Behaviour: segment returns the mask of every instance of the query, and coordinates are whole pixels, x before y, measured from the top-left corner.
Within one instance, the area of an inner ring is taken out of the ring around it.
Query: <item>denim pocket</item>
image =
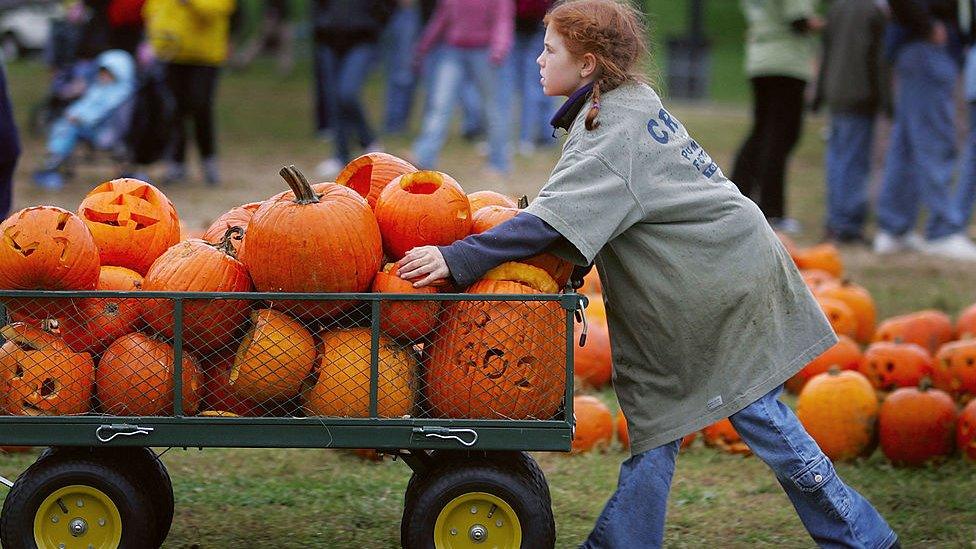
[[[836,518],[846,518],[850,511],[852,504],[850,492],[837,475],[835,469],[827,456],[823,455],[806,465],[802,470],[791,477],[791,481],[803,492],[814,498],[823,509]]]

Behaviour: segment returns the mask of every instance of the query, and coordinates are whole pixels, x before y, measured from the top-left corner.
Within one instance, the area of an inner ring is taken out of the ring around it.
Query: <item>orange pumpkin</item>
[[[957,434],[956,443],[965,458],[976,463],[976,398],[967,404],[959,415],[957,425]]]
[[[558,303],[550,301],[459,301],[447,306],[442,314],[443,322],[432,345],[427,372],[427,394],[436,414],[441,417],[470,418],[548,419],[557,412],[566,390],[565,335],[565,315]],[[505,263],[492,270],[467,290],[467,294],[520,294],[531,295],[556,292],[556,284],[542,269],[518,263]]]
[[[877,390],[890,391],[899,387],[906,387],[917,386],[923,377],[931,376],[933,371],[933,360],[930,354],[921,346],[911,343],[876,342],[869,346],[866,350],[859,370],[871,383]]]
[[[509,208],[514,208],[517,204],[515,200],[498,192],[487,190],[470,193],[468,197],[472,214],[485,207],[492,206],[499,206]]]
[[[280,172],[293,190],[262,204],[248,223],[246,244],[242,247],[240,259],[247,268],[256,289],[262,292],[366,292],[382,263],[382,245],[376,219],[365,200],[354,191],[346,187],[330,183],[317,185],[315,191],[299,171],[290,166]],[[353,306],[353,301],[323,301],[278,300],[272,305],[307,320],[335,315]]]
[[[251,326],[238,349],[228,381],[234,393],[243,398],[258,401],[262,401],[291,398],[298,395],[302,384],[312,371],[316,356],[314,338],[301,324],[284,313],[271,309],[262,309],[251,313]]]
[[[606,318],[597,314],[590,315],[593,303],[598,300],[593,300],[587,310],[587,334],[585,346],[579,347],[579,337],[582,332],[582,324],[577,323],[574,328],[575,332],[574,339],[577,343],[574,358],[574,374],[590,386],[597,388],[602,387],[609,383],[612,376],[612,365],[610,341],[608,327]]]
[[[583,284],[578,291],[589,296],[602,295],[602,283],[596,268],[592,268],[584,275]]]
[[[145,276],[143,287],[145,291],[190,292],[247,292],[253,289],[245,266],[234,255],[230,242],[233,235],[242,236],[242,228],[235,227],[227,231],[223,243],[216,245],[200,239],[192,239],[179,243],[168,250],[155,261]],[[246,300],[222,299],[189,299],[183,303],[183,336],[185,344],[194,351],[216,351],[232,346],[236,330],[247,320],[251,303]],[[168,338],[174,337],[174,323],[173,302],[168,299],[146,299],[144,304],[143,318],[152,329]]]
[[[836,286],[828,286],[817,291],[817,295],[837,299],[848,305],[854,314],[857,324],[855,339],[860,342],[865,343],[870,342],[875,332],[876,318],[876,308],[873,299],[868,291],[863,287],[845,280]]]
[[[961,312],[956,322],[955,330],[959,338],[967,338],[976,337],[976,304],[972,304]]]
[[[586,395],[576,395],[573,400],[573,409],[575,421],[575,427],[573,439],[571,445],[571,453],[576,454],[591,451],[595,449],[606,449],[611,443],[614,431],[614,420],[608,407],[597,397]]]
[[[215,244],[220,244],[223,240],[229,228],[237,226],[245,229],[245,234],[241,239],[232,239],[231,241],[235,254],[239,256],[241,247],[246,236],[246,229],[248,224],[254,213],[261,206],[262,202],[253,202],[235,207],[215,219],[201,237],[202,239]]]
[[[933,381],[936,387],[952,394],[968,399],[976,396],[976,338],[945,343],[938,351],[934,365]]]
[[[354,328],[345,330],[325,331],[321,333],[320,363],[315,384],[305,393],[304,407],[308,416],[370,417],[371,335],[370,328]],[[378,417],[399,417],[412,414],[415,403],[418,363],[406,348],[397,345],[384,336],[379,339],[378,360],[378,384],[377,411]]]
[[[919,387],[903,387],[891,393],[882,403],[879,416],[880,442],[883,453],[895,465],[920,466],[930,461],[938,461],[951,454],[955,444],[957,410],[951,397],[940,389],[929,388],[926,382]]]
[[[392,338],[414,341],[425,337],[435,328],[442,302],[425,300],[423,301],[385,301],[381,303],[380,322],[381,330]],[[394,272],[396,264],[390,263],[374,277],[371,291],[375,293],[394,293],[428,295],[436,293],[436,289],[431,286],[416,288],[409,282],[398,277]]]
[[[616,416],[615,427],[617,438],[623,448],[628,449],[630,445],[629,434],[626,418],[622,410],[620,410]]]
[[[471,215],[469,202],[460,185],[449,175],[434,171],[418,171],[400,176],[389,183],[381,192],[374,208],[382,237],[384,250],[391,259],[398,260],[411,248],[427,245],[448,245],[468,235],[471,227]]]
[[[471,234],[480,234],[513,218],[519,212],[519,208],[510,208],[499,206],[486,206],[477,211],[473,216]],[[549,253],[543,253],[522,259],[518,261],[544,269],[553,277],[559,287],[565,286],[574,269],[572,264]]]
[[[142,311],[142,300],[138,298],[89,298],[78,300],[76,310],[60,322],[60,332],[67,345],[77,352],[89,352],[96,355],[102,353],[108,345],[120,337],[137,329]],[[117,291],[132,292],[142,290],[143,276],[129,268],[113,266],[101,266],[97,291]]]
[[[81,219],[70,212],[53,206],[36,206],[21,210],[8,217],[0,226],[3,242],[0,246],[0,289],[13,290],[94,290],[99,276],[99,251],[91,234]],[[4,300],[9,310],[32,318],[61,317],[71,312],[74,306],[74,300],[19,298]]]
[[[863,359],[863,355],[856,342],[848,336],[840,335],[837,343],[809,363],[786,382],[785,386],[787,390],[794,394],[799,394],[803,387],[813,377],[826,372],[833,366],[845,370],[860,370]]]
[[[841,335],[845,335],[852,338],[856,336],[858,329],[858,322],[854,312],[846,303],[838,299],[817,295],[816,298],[836,334]]]
[[[109,414],[125,416],[149,416],[168,415],[173,413],[175,386],[174,350],[169,344],[137,332],[122,336],[108,347],[100,360],[96,373],[96,389],[102,411]],[[201,380],[199,369],[195,360],[187,353],[182,354],[182,405],[184,413],[190,415],[195,413],[200,402]]]
[[[90,191],[80,204],[78,213],[90,230],[99,250],[102,264],[127,267],[144,275],[154,260],[171,246],[180,241],[180,223],[175,207],[163,193],[151,184],[135,179],[123,178],[102,183]]]
[[[355,191],[366,200],[371,208],[375,208],[378,197],[387,184],[401,175],[417,171],[416,167],[401,158],[382,152],[371,152],[363,155],[349,162],[336,177],[335,183],[348,187]]]
[[[802,277],[805,283],[811,291],[815,294],[826,289],[840,285],[840,281],[830,273],[819,269],[805,269],[800,271]]]
[[[878,326],[874,339],[876,341],[893,341],[907,343],[915,343],[924,347],[932,354],[936,353],[940,346],[954,339],[955,333],[954,327],[948,315],[937,310],[926,310],[890,318],[884,321]]]
[[[798,249],[794,257],[797,265],[800,269],[817,269],[825,271],[838,278],[843,275],[843,264],[838,249],[833,244],[826,243],[806,248]]]
[[[844,371],[834,368],[812,378],[803,389],[797,401],[797,416],[807,431],[829,458],[834,461],[846,461],[869,456],[875,447],[876,424],[879,408],[878,399],[870,382],[861,374],[855,371]]]
[[[72,352],[63,341],[55,335],[22,323],[13,323],[0,328],[0,334],[6,341],[0,349],[0,407],[6,414],[39,416],[82,414],[90,410],[90,404],[95,378],[94,363],[90,354]]]
[[[201,373],[202,383],[202,409],[212,412],[222,412],[239,416],[261,416],[266,410],[261,403],[238,396],[232,388],[229,379],[235,356],[233,354],[229,356],[211,355],[206,362]]]
[[[703,439],[706,445],[716,448],[724,452],[735,454],[749,455],[752,453],[748,446],[741,438],[728,418],[725,418],[706,427],[702,431]]]

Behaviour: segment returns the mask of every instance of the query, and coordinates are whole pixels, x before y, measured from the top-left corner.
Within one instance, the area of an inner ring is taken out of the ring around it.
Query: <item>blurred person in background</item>
[[[867,243],[863,231],[868,212],[868,186],[876,118],[880,111],[890,116],[892,111],[888,64],[884,56],[885,31],[888,16],[876,0],[834,0],[829,9],[823,34],[823,52],[813,110],[825,104],[830,114],[830,128],[825,159],[826,175],[826,192],[825,239],[837,243]]]
[[[148,36],[155,55],[164,64],[167,85],[175,103],[175,110],[167,169],[163,183],[174,183],[185,179],[186,134],[184,125],[188,119],[193,122],[195,139],[200,155],[204,179],[208,185],[217,185],[220,180],[217,151],[214,104],[220,68],[227,59],[229,46],[228,39],[230,19],[236,8],[236,0],[147,0],[143,12],[146,22]]]
[[[234,57],[232,63],[233,68],[243,69],[251,64],[258,55],[270,49],[276,50],[277,58],[277,68],[280,75],[289,75],[294,67],[294,25],[290,19],[289,0],[264,0],[262,4],[261,20],[258,28],[241,47]]]
[[[510,104],[500,100],[507,96],[499,90],[507,84],[500,76],[511,50],[514,38],[514,0],[441,0],[418,45],[414,65],[418,68],[422,66],[425,56],[440,44],[444,44],[430,81],[431,103],[425,114],[420,134],[413,145],[413,159],[418,167],[432,169],[437,166],[438,157],[444,143],[459,93],[464,81],[476,82],[484,106],[488,135],[488,166],[485,176],[498,178],[511,170],[511,153],[509,144],[510,118]]]
[[[505,91],[514,92],[519,98],[520,108],[520,123],[518,152],[523,155],[531,154],[539,146],[549,146],[556,143],[549,120],[555,111],[553,100],[545,95],[539,81],[539,69],[536,60],[543,49],[545,28],[542,22],[546,13],[553,4],[553,0],[515,0],[515,38],[512,52],[509,58],[512,82],[504,87]]]
[[[976,199],[976,47],[973,47],[973,38],[976,33],[976,22],[974,18],[976,14],[976,6],[974,0],[960,0],[960,29],[966,41],[970,46],[967,52],[963,72],[964,95],[967,102],[969,118],[969,126],[964,148],[957,188],[957,202],[960,209],[962,222],[966,225],[970,223]]]
[[[395,0],[315,0],[313,11],[314,40],[320,74],[325,75],[323,99],[334,127],[334,153],[316,166],[316,174],[323,178],[333,178],[351,159],[350,139],[356,138],[360,146],[367,152],[378,151],[381,147],[366,115],[361,99],[362,90],[377,57],[379,38],[395,7]]]
[[[755,200],[773,228],[787,232],[800,232],[799,222],[787,216],[785,185],[787,162],[801,134],[805,102],[804,94],[807,83],[813,78],[813,63],[815,52],[814,34],[823,27],[823,20],[815,14],[816,0],[740,0],[748,25],[745,66],[752,87],[753,103],[753,127],[748,137],[741,147],[735,160],[732,179],[744,195]]]
[[[881,255],[913,250],[936,256],[976,261],[976,246],[966,234],[966,223],[957,197],[952,193],[952,182],[956,166],[955,91],[962,64],[963,44],[959,22],[959,0],[888,0],[894,20],[889,31],[889,56],[894,62],[895,97],[894,120],[889,141],[884,176],[877,204],[878,231],[874,240],[874,251]],[[913,231],[922,204],[928,209],[924,238]]]
[[[0,217],[6,219],[10,212],[12,204],[13,176],[21,150],[18,133],[14,118],[12,106],[8,96],[5,71],[2,60],[0,58]]]

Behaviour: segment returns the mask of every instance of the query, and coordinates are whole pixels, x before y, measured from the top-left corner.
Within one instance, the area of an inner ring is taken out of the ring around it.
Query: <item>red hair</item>
[[[609,91],[626,82],[643,82],[644,78],[638,67],[647,54],[647,29],[642,16],[637,10],[616,0],[567,0],[558,4],[545,16],[544,23],[554,28],[562,37],[570,53],[579,58],[588,52],[596,58],[597,74],[592,93],[592,105],[586,117],[586,130],[592,130],[600,124],[595,120],[599,112],[601,91]]]

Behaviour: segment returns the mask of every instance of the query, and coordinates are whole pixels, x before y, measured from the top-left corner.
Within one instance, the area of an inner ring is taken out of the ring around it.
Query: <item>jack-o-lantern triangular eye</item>
[[[25,245],[19,243],[18,238],[22,232],[13,227],[8,227],[3,236],[5,243],[19,253],[24,257],[28,257],[39,247],[39,242],[35,241]]]
[[[159,220],[155,218],[138,214],[133,211],[130,215],[130,220],[135,223],[134,230],[138,230],[147,228],[152,226],[159,222]]]
[[[125,204],[126,202],[126,198],[125,200],[126,195],[121,193],[117,195],[115,199],[110,202],[109,204],[114,205],[118,205],[120,206]]]
[[[153,194],[152,190],[146,185],[143,185],[130,190],[126,194],[130,195],[145,201],[149,201]]]

